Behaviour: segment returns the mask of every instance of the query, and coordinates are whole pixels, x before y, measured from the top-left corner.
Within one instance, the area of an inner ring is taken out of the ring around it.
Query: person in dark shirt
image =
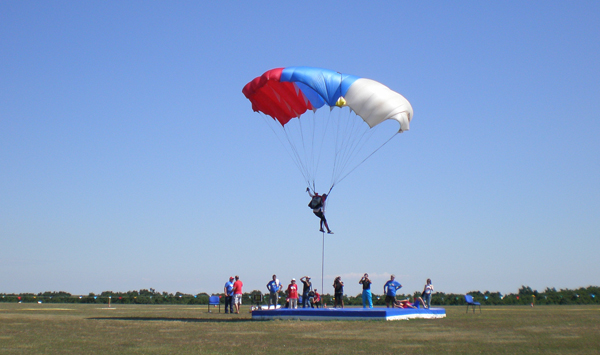
[[[342,281],[340,276],[339,276],[335,278],[333,286],[334,288],[334,308],[336,308],[339,306],[344,309],[343,294],[343,287],[344,285]]]
[[[372,296],[370,287],[372,282],[369,278],[367,273],[366,272],[359,282],[363,287],[362,296],[362,300],[363,308],[366,308],[367,303],[369,304],[369,308],[373,308],[372,300]]]
[[[311,278],[307,276],[303,276],[300,280],[303,284],[302,303],[302,308],[306,308],[311,305],[310,304],[309,299],[309,294],[312,288],[312,283],[310,282]]]

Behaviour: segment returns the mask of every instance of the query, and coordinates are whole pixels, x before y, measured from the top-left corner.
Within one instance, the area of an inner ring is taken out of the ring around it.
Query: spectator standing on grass
[[[225,299],[225,313],[233,313],[233,283],[234,277],[230,277],[228,283],[227,281],[224,287]]]
[[[363,308],[366,308],[367,303],[369,306],[369,308],[373,308],[372,300],[371,287],[371,281],[369,278],[367,273],[366,272],[359,282],[359,284],[361,284],[363,288],[362,295],[362,300]]]
[[[236,274],[235,279],[236,281],[234,282],[233,287],[234,299],[234,303],[236,311],[237,312],[234,313],[239,314],[240,305],[242,304],[242,294],[243,294],[242,290],[243,284],[241,280],[239,278]]]
[[[395,307],[396,303],[396,291],[402,287],[402,286],[399,282],[395,281],[395,275],[391,275],[390,280],[388,280],[384,286],[384,292],[386,296],[385,300],[386,304],[386,307],[389,308],[391,303],[393,309]]]
[[[333,286],[334,288],[334,308],[336,308],[339,306],[344,309],[343,296],[343,287],[344,285],[342,281],[340,276],[339,276],[335,278]]]
[[[266,285],[268,290],[269,290],[269,307],[274,304],[274,308],[277,308],[279,296],[279,292],[282,288],[281,282],[277,279],[276,275],[273,275],[271,281]]]
[[[289,304],[289,308],[294,309],[296,309],[298,304],[298,286],[295,279],[296,278],[292,278],[291,282],[288,286],[287,291],[287,296]]]
[[[426,284],[424,288],[424,290],[422,294],[422,297],[425,302],[425,308],[429,309],[430,308],[431,298],[434,288],[432,284],[431,279],[427,279]]]
[[[312,283],[310,282],[311,278],[307,276],[303,276],[300,280],[303,284],[303,289],[302,298],[303,296],[302,303],[302,308],[307,308],[305,307],[310,306],[309,299],[309,294],[312,288]]]

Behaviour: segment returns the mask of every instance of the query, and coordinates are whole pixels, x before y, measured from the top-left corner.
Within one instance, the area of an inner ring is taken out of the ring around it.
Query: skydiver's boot
[[[327,230],[328,234],[332,234],[334,233],[330,230],[326,221],[323,222],[323,223]],[[321,231],[323,231],[322,228],[321,226]]]

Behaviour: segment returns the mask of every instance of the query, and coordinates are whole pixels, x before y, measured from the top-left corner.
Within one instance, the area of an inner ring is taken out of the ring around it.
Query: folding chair
[[[473,309],[473,313],[475,313],[475,307],[478,306],[479,306],[480,312],[481,314],[481,304],[478,302],[476,302],[474,301],[472,296],[470,295],[465,295],[465,300],[467,304],[467,311],[466,311],[468,314],[468,310],[469,306],[472,306]]]
[[[220,296],[216,295],[214,295],[209,297],[208,310],[209,314],[211,312],[210,307],[218,305],[219,307],[219,314],[220,312]]]

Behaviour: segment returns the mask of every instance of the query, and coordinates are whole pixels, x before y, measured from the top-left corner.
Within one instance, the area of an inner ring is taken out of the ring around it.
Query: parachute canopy
[[[282,125],[286,125],[292,118],[299,117],[308,110],[316,110],[325,105],[332,107],[339,106],[347,106],[365,121],[371,128],[386,120],[390,119],[398,121],[400,125],[400,132],[408,130],[413,114],[412,106],[403,96],[377,81],[340,73],[325,69],[306,67],[288,67],[269,70],[246,85],[243,90],[244,95],[251,101],[253,110],[261,112],[278,120]]]
[[[242,91],[252,104],[252,109],[263,114],[263,118],[276,134],[303,175],[308,186],[315,192],[315,180],[321,181],[322,174],[331,174],[330,190],[398,133],[408,130],[413,114],[412,106],[403,96],[377,81],[339,73],[331,70],[308,67],[288,67],[270,70],[246,84]],[[381,124],[386,121],[399,122],[399,130],[396,125]],[[326,105],[330,110],[319,110]],[[265,118],[269,115],[273,120]]]

